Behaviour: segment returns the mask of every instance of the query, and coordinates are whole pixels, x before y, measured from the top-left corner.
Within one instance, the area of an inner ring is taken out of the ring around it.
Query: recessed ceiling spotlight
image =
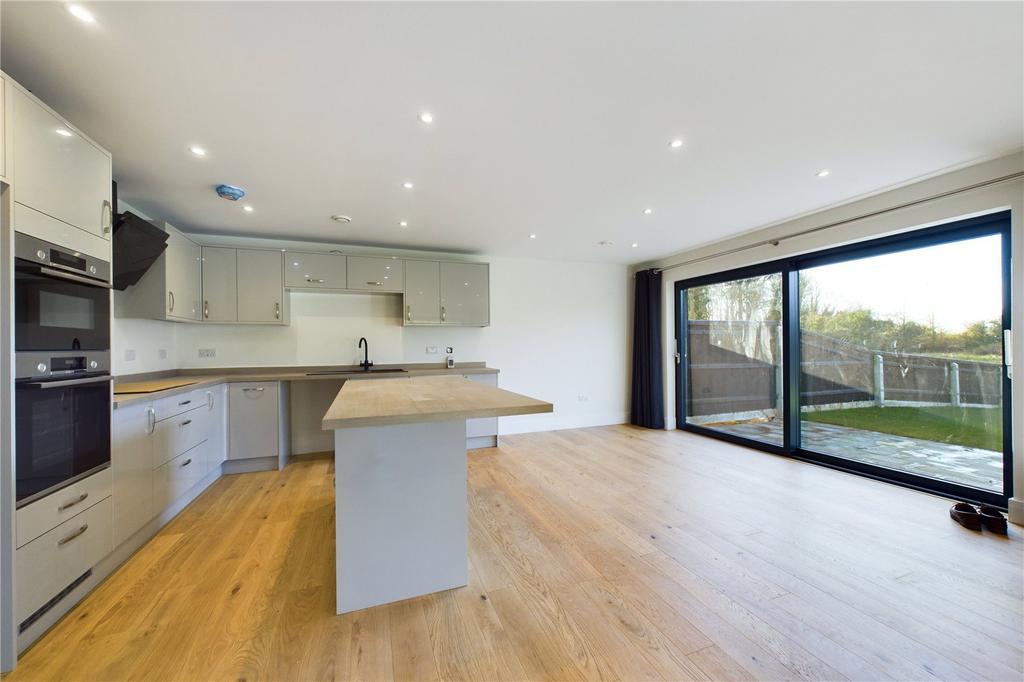
[[[631,245],[632,248],[638,248],[639,245],[638,242],[633,242]]]
[[[676,138],[678,139],[673,139],[670,143],[670,147],[673,149],[678,149],[682,147],[684,143],[682,139]]]
[[[78,19],[86,23],[95,23],[95,18],[92,13],[80,5],[76,4],[71,4],[67,6],[67,10]]]
[[[350,223],[353,219],[347,215],[337,214],[331,216],[331,220],[340,223]]]
[[[200,157],[204,157],[207,153],[204,148],[199,146],[194,145],[189,147],[189,151],[194,155]]]
[[[654,212],[652,208],[644,208],[642,212],[645,215],[650,215]]]
[[[530,239],[535,239],[537,238],[537,234],[536,233],[532,233],[528,235]]]
[[[433,123],[433,115],[429,112],[425,111],[420,113],[418,118],[422,123],[429,124]]]
[[[58,128],[55,132],[59,135],[63,136],[64,137],[72,137],[73,133],[64,128]]]
[[[399,222],[399,226],[404,228],[407,227],[408,227],[408,222],[404,220],[400,221]]]
[[[411,181],[406,181],[402,183],[402,187],[407,190],[409,190],[413,189],[414,185]]]
[[[817,172],[816,176],[820,178],[829,176],[830,175],[830,171],[826,169],[824,169]]]
[[[243,206],[243,210],[248,213],[254,212],[254,208],[250,205],[245,205],[247,206]]]

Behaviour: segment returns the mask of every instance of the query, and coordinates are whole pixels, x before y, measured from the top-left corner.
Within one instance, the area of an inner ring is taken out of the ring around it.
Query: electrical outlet
[[[426,354],[437,354],[438,352],[438,347],[436,346],[427,346],[425,350]]]
[[[590,398],[586,395],[581,394],[577,396],[578,400],[578,402],[588,402]]]
[[[124,355],[125,361],[136,361],[136,351],[133,349],[126,349]]]
[[[216,357],[216,350],[211,348],[199,348],[198,351],[198,356],[201,358],[212,358]]]
[[[158,354],[158,358],[162,360],[166,360],[167,358],[167,350],[165,349],[159,349]]]

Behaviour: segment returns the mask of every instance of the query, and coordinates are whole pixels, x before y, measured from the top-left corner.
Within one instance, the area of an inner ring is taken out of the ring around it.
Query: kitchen
[[[1021,662],[1024,382],[1011,380],[1024,358],[1024,119],[1024,4],[999,2],[172,2],[0,2],[0,672],[9,680],[1020,679]]]

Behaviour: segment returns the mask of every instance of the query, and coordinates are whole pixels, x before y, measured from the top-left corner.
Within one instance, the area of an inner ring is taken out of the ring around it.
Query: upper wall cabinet
[[[441,322],[440,283],[440,262],[434,261],[406,260],[405,267],[404,324],[408,326],[421,325],[436,325]]]
[[[34,97],[5,77],[3,97],[10,120],[5,116],[5,148],[9,147],[5,171],[12,188],[14,202],[13,225],[17,230],[109,261],[113,211],[111,203],[112,183],[110,154]]]
[[[9,182],[7,175],[7,152],[10,146],[7,142],[7,123],[9,119],[6,109],[8,102],[8,97],[6,96],[7,80],[4,74],[0,71],[0,182]]]
[[[354,290],[392,292],[403,292],[404,288],[403,279],[403,262],[396,258],[349,256],[347,260],[347,289]]]
[[[292,289],[338,289],[342,290],[347,288],[347,278],[346,257],[342,255],[288,251],[285,255],[285,287]]]
[[[441,324],[465,326],[489,326],[489,268],[488,264],[443,262],[440,264],[441,310]]]
[[[120,299],[118,314],[127,317],[140,317],[176,321],[197,321],[201,319],[200,295],[201,291],[201,247],[165,222],[164,228],[169,234],[166,249],[137,283],[126,290]]]
[[[209,322],[234,322],[238,320],[237,303],[237,253],[235,248],[213,247],[202,246],[201,250],[202,272],[202,320]]]
[[[273,250],[237,249],[237,262],[238,322],[287,324],[286,300],[284,295],[282,261],[282,252]]]

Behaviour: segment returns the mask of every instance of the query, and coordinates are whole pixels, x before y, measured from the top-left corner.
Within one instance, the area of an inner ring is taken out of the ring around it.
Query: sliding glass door
[[[967,499],[1004,505],[1011,492],[1009,377],[1004,361],[1004,330],[1009,329],[1009,213],[1002,213],[911,233],[677,283],[677,336],[680,346],[677,417],[680,428]]]

